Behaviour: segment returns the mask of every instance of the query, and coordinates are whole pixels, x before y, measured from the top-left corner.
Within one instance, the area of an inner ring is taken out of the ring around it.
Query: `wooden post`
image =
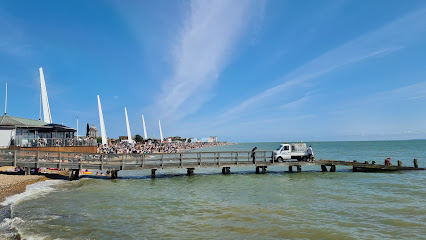
[[[142,157],[142,168],[144,168],[145,160],[145,155],[143,152]]]
[[[163,167],[163,157],[164,157],[162,153],[161,156],[161,162],[160,166]],[[155,176],[154,174],[154,179],[155,177]],[[154,173],[155,174],[155,170]]]
[[[151,169],[151,179],[155,179],[156,176],[155,173],[157,169]]]
[[[118,177],[118,170],[112,170],[111,173],[111,179],[117,179]]]
[[[39,151],[37,151],[36,165],[36,168],[40,167],[39,166],[39,157],[40,159],[39,155]]]
[[[321,165],[321,171],[323,172],[327,172],[327,169],[325,165]]]
[[[187,168],[187,175],[190,176],[194,175],[194,168]]]
[[[222,174],[226,175],[230,174],[230,167],[223,167],[222,170]]]
[[[124,155],[122,155],[121,160],[121,170],[124,170]]]
[[[414,159],[413,163],[414,161],[414,168],[418,168],[418,163],[417,159]]]
[[[218,153],[218,159],[217,157],[219,167],[220,165],[220,153]]]
[[[297,165],[297,172],[301,172],[301,165]]]
[[[101,170],[104,170],[104,155],[100,155],[101,165]]]
[[[262,169],[262,174],[265,174],[266,172],[267,166],[263,166]]]
[[[238,165],[238,162],[239,158],[238,160],[239,156],[239,154],[240,153],[236,152],[236,165]]]
[[[199,158],[199,164],[197,165],[201,166],[202,156],[202,154],[201,153],[197,153],[197,157]]]
[[[336,165],[331,165],[330,170],[330,172],[335,172],[336,170]]]
[[[58,167],[61,171],[62,167],[61,168],[62,165],[62,154],[63,153],[59,152],[59,163]]]
[[[293,166],[289,165],[289,172],[293,172]]]
[[[259,174],[260,173],[259,168],[261,167],[257,166],[256,167],[256,174]]]
[[[30,175],[30,168],[28,167],[23,168],[25,169],[25,175]]]
[[[14,153],[14,165],[12,166],[16,167],[17,157],[17,151],[15,148]]]
[[[182,167],[183,166],[182,161],[182,155],[180,152],[179,156],[180,166]]]
[[[401,167],[402,165],[402,163],[399,159],[398,161],[398,167]]]

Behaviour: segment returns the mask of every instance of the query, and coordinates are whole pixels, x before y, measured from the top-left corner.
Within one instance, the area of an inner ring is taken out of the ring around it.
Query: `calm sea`
[[[155,180],[149,179],[150,171],[121,171],[117,180],[86,178],[76,181],[46,181],[29,186],[27,192],[7,199],[3,204],[9,204],[12,217],[4,219],[0,225],[4,238],[12,230],[17,231],[24,239],[426,239],[426,171],[415,171],[384,173],[355,173],[349,168],[337,166],[337,173],[321,173],[319,166],[303,167],[302,173],[288,173],[287,167],[269,167],[267,174],[254,174],[255,168],[231,168],[231,175],[222,175],[220,168],[196,169],[195,176],[186,177],[186,169],[174,170],[159,170]],[[306,143],[313,145],[316,159],[350,160],[383,162],[385,158],[392,157],[392,164],[401,159],[404,165],[412,166],[414,157],[418,159],[420,167],[426,167],[426,140],[413,141],[330,142]],[[280,143],[247,143],[206,149],[204,151],[241,150],[251,150],[255,145],[261,150],[274,150]]]

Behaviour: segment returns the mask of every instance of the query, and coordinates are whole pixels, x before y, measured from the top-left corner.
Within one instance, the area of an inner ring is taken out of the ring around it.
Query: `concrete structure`
[[[98,105],[99,115],[101,131],[102,141],[102,145],[104,145],[108,144],[106,131],[104,121],[102,109],[99,95],[97,95]]]
[[[128,137],[127,140],[129,143],[133,143],[133,140],[131,134],[129,122],[128,117],[127,110],[125,106],[125,116],[126,120],[127,134]]]
[[[144,132],[144,140],[148,139],[147,138],[147,133],[145,124],[144,115],[142,115],[143,126]]]
[[[49,103],[48,99],[46,86],[43,71],[43,70],[41,67],[39,68],[40,76],[41,91],[43,110],[44,122],[51,124],[52,124],[52,120],[51,116]]]
[[[163,143],[163,136],[162,132],[161,123],[159,119],[159,123],[160,137],[161,143]]]

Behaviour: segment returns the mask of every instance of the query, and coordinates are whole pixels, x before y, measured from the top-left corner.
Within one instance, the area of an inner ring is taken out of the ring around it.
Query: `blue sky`
[[[236,142],[277,141],[384,140],[426,138],[426,3],[422,1],[345,1],[245,1],[176,1],[17,1],[0,2],[0,99],[4,99],[4,86],[8,81],[8,115],[38,119],[40,86],[38,68],[43,67],[53,121],[75,128],[78,116],[81,134],[85,129],[85,123],[99,127],[99,120],[96,95],[100,95],[105,121],[107,135],[114,138],[126,134],[124,107],[127,107],[132,134],[143,134],[141,115],[144,114],[149,136],[159,137],[158,120],[161,119],[164,136],[200,137],[217,136],[221,140]]]

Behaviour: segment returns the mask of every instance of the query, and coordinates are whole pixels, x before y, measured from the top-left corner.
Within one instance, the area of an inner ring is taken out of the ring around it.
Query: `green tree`
[[[135,139],[135,141],[139,143],[143,141],[144,140],[142,136],[138,134],[136,134]]]

